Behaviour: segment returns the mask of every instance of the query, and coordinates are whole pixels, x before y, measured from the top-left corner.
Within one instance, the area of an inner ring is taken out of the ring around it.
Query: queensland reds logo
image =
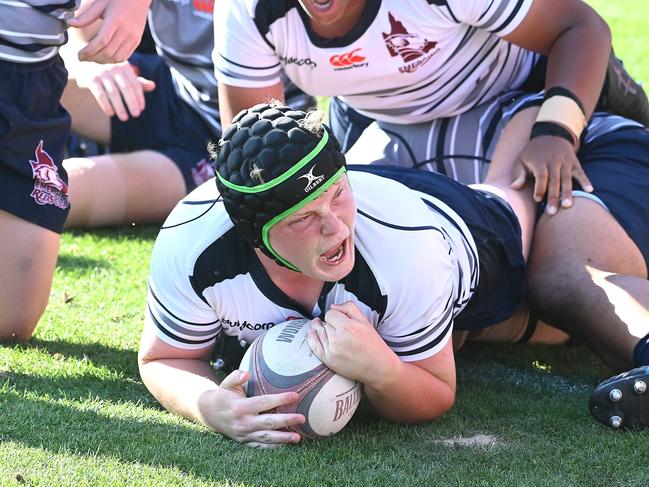
[[[433,55],[439,51],[439,47],[436,50],[437,42],[424,39],[409,33],[401,22],[395,19],[395,17],[389,12],[389,19],[391,30],[389,34],[382,33],[387,49],[392,57],[399,56],[408,64],[399,68],[399,72],[413,72],[419,67],[427,62]]]
[[[215,172],[210,162],[205,159],[201,159],[191,170],[191,174],[193,182],[198,186],[215,176]]]
[[[359,67],[367,66],[369,64],[365,61],[366,57],[358,53],[362,50],[360,47],[349,52],[339,55],[335,55],[331,56],[329,60],[331,65],[334,66],[334,71],[344,70]]]
[[[35,161],[31,160],[29,162],[31,166],[34,180],[34,188],[30,196],[40,205],[53,205],[64,210],[69,207],[68,194],[68,188],[66,184],[58,175],[58,169],[50,155],[43,148],[43,140],[41,140],[38,145],[35,152]]]

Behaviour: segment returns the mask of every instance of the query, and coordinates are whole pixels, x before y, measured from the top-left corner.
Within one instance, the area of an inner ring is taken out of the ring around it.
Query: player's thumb
[[[220,386],[221,388],[236,391],[238,392],[242,390],[243,384],[247,382],[250,375],[249,371],[235,370],[229,374],[221,381]]]
[[[527,177],[527,173],[525,169],[521,163],[517,163],[514,168],[512,172],[512,181],[510,185],[511,189],[519,190],[523,188],[525,184]]]
[[[96,2],[91,3],[89,7],[81,12],[75,17],[67,21],[68,25],[76,28],[80,28],[85,27],[89,25],[93,22],[99,19],[102,15],[104,10],[105,4],[105,0],[95,1]]]

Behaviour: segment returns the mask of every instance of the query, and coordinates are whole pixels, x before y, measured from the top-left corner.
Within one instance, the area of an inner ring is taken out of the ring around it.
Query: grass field
[[[645,432],[619,433],[610,431],[592,420],[586,407],[590,389],[610,373],[584,348],[471,345],[458,355],[458,397],[455,409],[434,424],[401,427],[378,420],[363,407],[343,433],[323,441],[270,451],[250,450],[165,412],[147,392],[138,376],[136,356],[145,298],[148,258],[158,229],[132,226],[119,229],[64,233],[50,304],[32,343],[0,348],[0,485],[287,485],[505,486],[649,486],[649,436]],[[649,0],[592,1],[612,25],[616,49],[633,75],[649,82]]]

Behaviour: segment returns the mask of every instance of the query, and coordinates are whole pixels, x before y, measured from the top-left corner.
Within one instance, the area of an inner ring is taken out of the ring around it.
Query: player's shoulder
[[[184,261],[188,266],[207,248],[234,227],[224,207],[213,178],[197,188],[180,201],[169,215],[161,228],[155,243],[152,261]]]

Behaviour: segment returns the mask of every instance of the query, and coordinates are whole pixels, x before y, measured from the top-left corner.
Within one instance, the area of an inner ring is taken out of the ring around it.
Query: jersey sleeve
[[[212,55],[217,82],[229,85],[246,88],[255,88],[275,85],[280,81],[281,63],[272,46],[271,41],[264,36],[269,36],[267,31],[263,36],[258,27],[261,21],[255,18],[258,0],[227,0],[218,3],[214,15],[214,50]]]
[[[529,11],[532,4],[533,0],[447,0],[444,4],[448,10],[448,14],[454,22],[468,24],[501,37],[505,36],[509,34],[518,27]]]
[[[145,313],[145,326],[152,327],[159,339],[174,347],[185,349],[201,349],[212,345],[221,329],[221,325],[214,311],[192,287],[189,274],[184,264],[182,246],[176,246],[163,237],[159,236],[151,258],[147,302]]]
[[[379,324],[378,331],[388,345],[402,361],[408,362],[422,360],[438,353],[451,338],[455,313],[460,306],[459,299],[458,269],[449,245],[442,234],[434,230],[429,231],[435,234],[428,237],[420,249],[418,258],[405,258],[400,273],[399,283],[389,294],[387,311],[383,321]]]

